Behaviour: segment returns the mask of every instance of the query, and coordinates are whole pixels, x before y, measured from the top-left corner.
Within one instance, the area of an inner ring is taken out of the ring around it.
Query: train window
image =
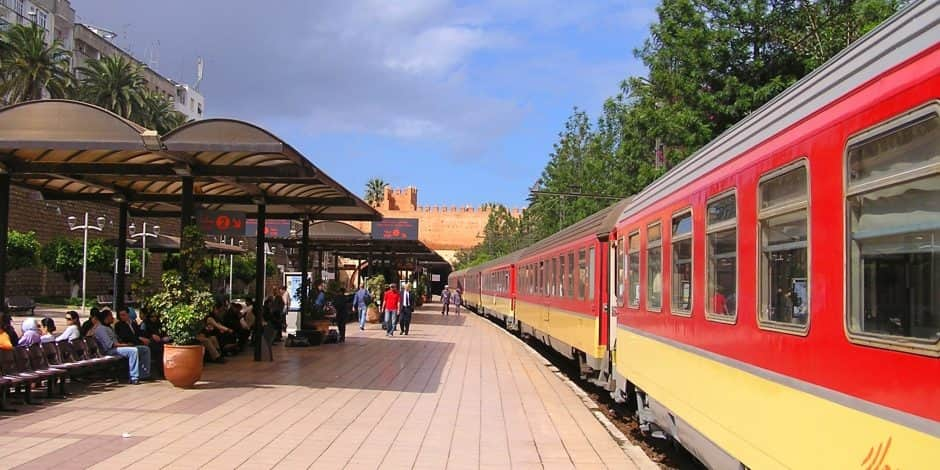
[[[707,278],[706,315],[711,319],[728,322],[736,318],[737,262],[736,194],[729,194],[713,200],[707,205],[707,237],[706,246],[707,268],[706,274]]]
[[[542,289],[542,295],[547,296],[549,295],[551,286],[550,273],[550,268],[551,262],[548,260],[544,260],[540,262],[541,266],[542,278],[542,282],[540,285]]]
[[[577,298],[580,300],[584,300],[586,296],[586,289],[587,271],[585,250],[578,250],[578,280],[577,285],[578,293]]]
[[[625,273],[625,247],[624,245],[625,241],[623,237],[621,237],[615,242],[617,243],[614,257],[612,261],[614,264],[614,289],[617,307],[623,306],[625,282],[626,282]]]
[[[662,303],[662,250],[661,227],[659,223],[655,223],[647,226],[647,308],[651,310],[657,310],[661,309]]]
[[[808,207],[807,168],[801,163],[794,167],[790,167],[761,180],[759,189],[760,203],[759,219],[761,248],[760,275],[761,323],[772,328],[801,332],[806,331],[809,317],[810,286],[808,275]]]
[[[848,145],[848,173],[847,210],[849,235],[849,300],[848,328],[854,339],[904,350],[940,356],[940,120],[933,106],[907,116],[905,123],[890,122]]]
[[[671,280],[671,310],[675,313],[686,315],[690,315],[692,306],[692,214],[689,210],[673,217],[672,221],[671,256],[672,265]]]
[[[594,299],[595,280],[595,262],[594,257],[595,251],[592,246],[588,251],[588,263],[587,280],[588,284],[587,288],[589,301]]]
[[[628,304],[631,307],[638,307],[640,300],[640,240],[638,231],[629,235],[627,262]]]
[[[558,257],[560,267],[559,272],[559,276],[558,297],[565,297],[567,290],[565,287],[566,283],[566,264],[564,255]]]
[[[567,282],[567,293],[569,298],[574,298],[575,294],[575,278],[576,274],[575,267],[575,263],[574,252],[567,254],[568,263]]]

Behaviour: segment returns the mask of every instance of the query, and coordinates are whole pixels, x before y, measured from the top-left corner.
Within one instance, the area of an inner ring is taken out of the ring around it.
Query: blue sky
[[[477,205],[489,201],[524,207],[528,187],[538,178],[566,117],[576,105],[595,116],[605,97],[616,93],[621,79],[644,71],[631,52],[642,43],[655,16],[654,1],[484,0],[480,1],[422,0],[399,2],[384,0],[312,1],[183,0],[129,1],[71,0],[79,21],[118,32],[117,43],[146,62],[156,56],[158,72],[186,83],[194,82],[196,57],[205,58],[205,78],[201,85],[208,117],[231,117],[257,122],[292,144],[322,169],[359,195],[369,177],[381,177],[395,187],[418,186],[421,205]]]

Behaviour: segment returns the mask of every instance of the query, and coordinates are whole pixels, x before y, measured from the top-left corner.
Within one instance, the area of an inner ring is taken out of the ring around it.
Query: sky
[[[167,77],[189,84],[195,83],[197,57],[202,57],[206,68],[199,89],[206,97],[206,117],[229,117],[258,123],[299,150],[317,166],[361,197],[367,180],[378,176],[394,187],[418,186],[419,205],[476,206],[489,201],[524,208],[529,188],[540,175],[566,118],[576,106],[596,117],[605,98],[617,93],[620,81],[645,70],[632,54],[642,43],[655,16],[655,1],[549,0],[337,0],[253,0],[72,0],[78,22],[117,32],[115,42]]]

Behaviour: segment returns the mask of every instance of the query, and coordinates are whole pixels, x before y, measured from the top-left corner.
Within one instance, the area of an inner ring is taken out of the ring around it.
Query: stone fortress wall
[[[414,187],[395,189],[386,186],[383,201],[376,209],[387,218],[414,218],[419,220],[419,239],[446,259],[452,262],[457,251],[474,247],[483,240],[483,233],[492,209],[488,207],[458,206],[418,206],[418,189]],[[367,222],[357,222],[353,224],[361,230],[368,233],[371,231],[371,224]],[[523,210],[518,208],[510,209],[513,216],[521,217]]]

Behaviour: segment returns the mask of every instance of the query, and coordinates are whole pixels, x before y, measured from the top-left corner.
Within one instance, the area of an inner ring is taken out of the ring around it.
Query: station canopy
[[[412,259],[423,265],[449,265],[449,263],[419,240],[379,239],[373,237],[348,224],[332,221],[320,221],[310,225],[308,242],[308,246],[316,250],[332,252],[341,257],[353,259],[367,259],[371,256],[375,260],[396,260],[406,258]],[[272,239],[272,242],[281,244],[286,247],[299,247],[303,241],[299,234],[293,234],[289,237]]]
[[[381,214],[321,171],[295,149],[266,130],[246,122],[228,119],[208,119],[190,122],[162,136],[101,108],[86,103],[64,100],[42,100],[13,105],[0,110],[0,171],[9,173],[13,184],[39,191],[47,199],[127,203],[131,215],[142,217],[177,217],[183,212],[184,181],[192,181],[192,201],[206,209],[239,212],[251,216],[257,214],[258,206],[264,204],[267,218],[310,218],[316,220],[380,220]]]

